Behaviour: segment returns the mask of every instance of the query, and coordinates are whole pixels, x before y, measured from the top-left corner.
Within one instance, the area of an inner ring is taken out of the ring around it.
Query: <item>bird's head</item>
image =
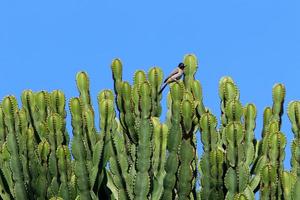
[[[185,67],[184,63],[179,63],[178,68],[182,69],[183,70],[186,66]]]

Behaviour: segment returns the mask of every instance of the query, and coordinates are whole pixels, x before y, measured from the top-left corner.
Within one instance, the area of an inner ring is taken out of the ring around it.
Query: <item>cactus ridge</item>
[[[147,80],[145,72],[142,70],[136,70],[134,74],[133,80],[133,84],[136,85],[138,85],[146,81]]]
[[[113,76],[114,80],[122,79],[122,63],[120,59],[116,58],[117,59],[114,59],[111,65],[112,73],[113,71]]]

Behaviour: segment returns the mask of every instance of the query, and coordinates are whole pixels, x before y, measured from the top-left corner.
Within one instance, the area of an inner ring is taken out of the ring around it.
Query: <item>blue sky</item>
[[[300,99],[299,81],[300,69],[300,2],[295,0],[285,1],[268,0],[262,1],[255,0],[249,1],[233,0],[219,1],[154,1],[149,2],[135,1],[66,1],[24,1],[19,3],[11,1],[0,1],[0,94],[1,98],[8,94],[12,94],[19,98],[22,91],[29,88],[35,91],[60,89],[64,91],[68,98],[78,95],[75,84],[75,76],[78,71],[83,70],[89,74],[91,81],[91,91],[93,102],[96,108],[96,97],[99,91],[106,88],[113,89],[113,82],[111,78],[110,65],[112,59],[118,57],[123,61],[124,73],[124,79],[131,81],[134,71],[138,69],[147,70],[154,65],[163,68],[165,74],[169,73],[183,58],[186,53],[195,53],[199,60],[199,69],[196,77],[202,82],[205,106],[209,107],[218,117],[220,116],[218,90],[218,81],[223,75],[230,75],[240,87],[242,103],[252,102],[256,105],[258,110],[256,135],[260,138],[263,108],[271,104],[271,92],[273,84],[280,82],[285,84],[287,90],[285,108],[290,100]],[[287,136],[288,142],[285,166],[289,169],[290,145],[292,134],[290,124],[285,114],[283,122],[283,131]]]

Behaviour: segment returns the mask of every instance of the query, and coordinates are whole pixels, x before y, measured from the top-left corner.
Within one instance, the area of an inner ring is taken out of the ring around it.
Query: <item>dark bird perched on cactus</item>
[[[162,92],[168,84],[176,81],[177,82],[182,76],[184,72],[184,68],[187,67],[183,64],[185,63],[179,63],[176,69],[172,71],[172,73],[164,80],[164,84],[160,91],[159,92],[160,95]]]

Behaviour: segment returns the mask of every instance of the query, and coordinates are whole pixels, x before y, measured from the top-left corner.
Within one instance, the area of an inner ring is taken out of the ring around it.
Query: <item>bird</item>
[[[178,65],[164,81],[164,85],[163,86],[160,90],[158,94],[161,94],[162,92],[169,83],[176,82],[178,83],[178,80],[181,79],[182,76],[184,72],[184,70],[186,66],[186,65],[183,64],[185,63],[179,63]]]

